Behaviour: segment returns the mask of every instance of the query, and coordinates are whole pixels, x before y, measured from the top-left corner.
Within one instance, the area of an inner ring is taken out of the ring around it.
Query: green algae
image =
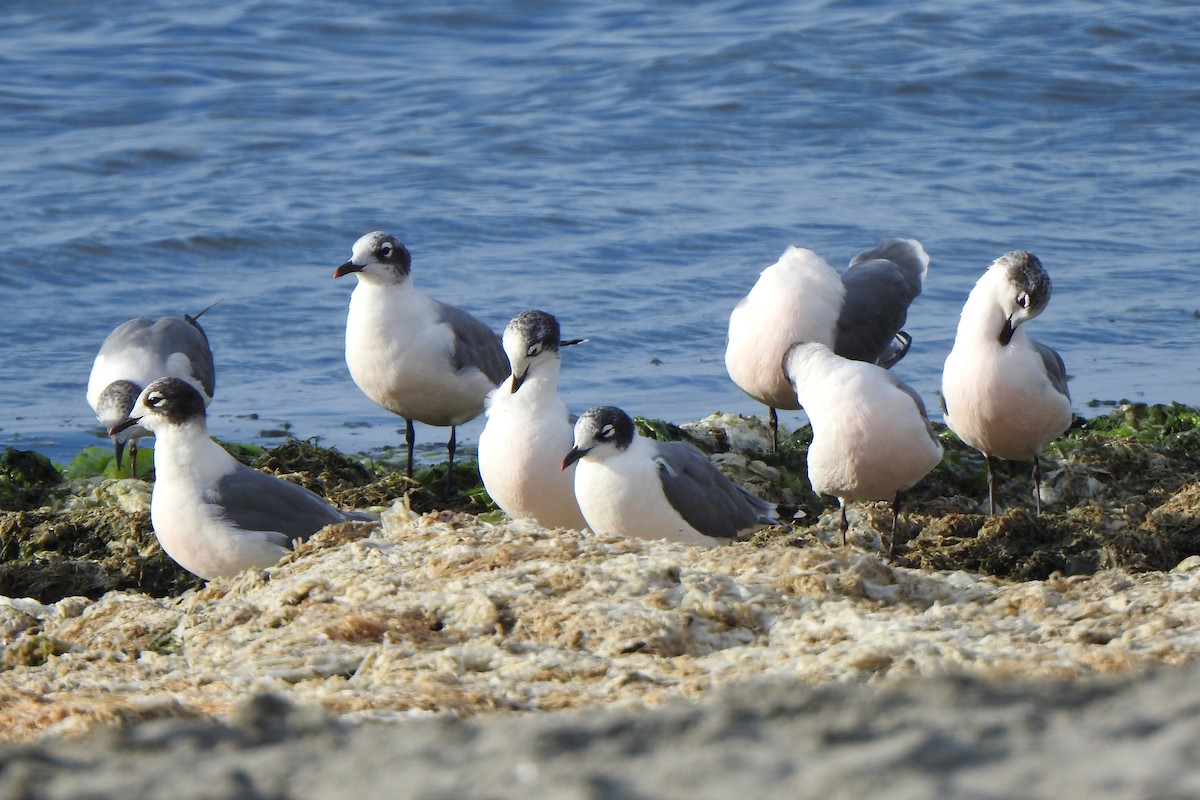
[[[36,508],[44,503],[64,479],[49,459],[39,453],[6,447],[0,459],[0,509],[14,511]]]

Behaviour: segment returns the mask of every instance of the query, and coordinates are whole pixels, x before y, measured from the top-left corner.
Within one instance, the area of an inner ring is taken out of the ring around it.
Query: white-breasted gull
[[[479,470],[484,486],[497,505],[513,519],[532,518],[544,527],[582,530],[586,524],[573,492],[575,465],[561,470],[562,456],[572,447],[574,418],[558,395],[557,382],[561,364],[560,347],[576,344],[582,340],[561,340],[561,327],[554,316],[539,310],[527,310],[512,318],[501,338],[511,366],[511,374],[488,396],[485,426],[478,439]]]
[[[185,380],[169,377],[152,381],[141,393],[128,419],[112,428],[114,432],[138,424],[156,436],[154,484],[151,503],[151,522],[163,550],[186,570],[206,579],[233,575],[245,569],[270,567],[292,548],[295,540],[305,540],[326,526],[352,519],[369,519],[364,514],[341,512],[310,490],[244,466],[208,436],[204,403],[200,393]]]
[[[103,342],[93,363],[86,393],[87,400],[106,431],[126,419],[145,386],[160,377],[176,377],[185,380],[199,391],[206,406],[211,402],[215,388],[215,372],[213,356],[207,337],[197,321],[207,308],[194,316],[149,318],[142,316],[126,321],[111,331]],[[117,466],[120,467],[123,452],[128,442],[132,476],[137,473],[137,439],[151,435],[143,426],[132,426],[112,436]]]
[[[995,460],[1033,460],[1035,513],[1041,513],[1039,453],[1068,429],[1073,418],[1064,363],[1057,351],[1029,337],[1022,325],[1043,312],[1051,297],[1051,281],[1037,256],[1019,249],[997,258],[974,286],[964,304],[952,349],[945,362],[942,379],[942,402],[946,424],[965,442],[983,453],[987,465],[990,511],[995,514],[996,500]]]
[[[352,258],[335,269],[334,278],[352,274],[359,279],[350,299],[346,330],[346,361],[354,381],[369,399],[406,420],[407,474],[412,477],[416,421],[435,426],[449,426],[447,492],[452,487],[457,425],[470,421],[483,411],[485,398],[510,372],[500,338],[485,324],[462,309],[438,301],[413,286],[410,251],[395,237],[379,230],[360,237],[353,245]]]
[[[727,479],[703,453],[686,442],[662,442],[637,435],[632,419],[619,408],[608,406],[590,409],[580,416],[574,427],[574,445],[563,460],[563,469],[578,461],[574,484],[577,500],[590,529],[596,533],[710,545],[726,544],[742,534],[779,522],[775,504],[765,501]]]
[[[794,344],[785,357],[784,368],[811,422],[813,438],[807,454],[808,475],[813,491],[838,497],[840,505],[840,529],[844,545],[848,528],[846,504],[858,501],[891,501],[893,515],[891,553],[894,549],[901,493],[915,485],[939,464],[944,451],[927,417],[925,405],[916,391],[876,364],[842,358],[821,342]]]

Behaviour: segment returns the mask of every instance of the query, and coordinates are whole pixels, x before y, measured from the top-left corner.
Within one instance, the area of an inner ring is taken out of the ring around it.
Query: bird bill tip
[[[587,454],[588,450],[577,447],[573,447],[571,451],[567,454],[562,463],[562,470],[565,470],[580,459]]]
[[[135,425],[140,421],[140,417],[136,418],[130,417],[108,429],[109,436],[115,436],[121,432]],[[117,451],[118,461],[118,466],[120,462],[120,454],[124,447],[124,442],[120,441],[117,447],[121,448]]]
[[[334,279],[337,279],[351,273],[361,272],[363,268],[352,261],[349,261],[344,263],[336,268],[333,275]]]

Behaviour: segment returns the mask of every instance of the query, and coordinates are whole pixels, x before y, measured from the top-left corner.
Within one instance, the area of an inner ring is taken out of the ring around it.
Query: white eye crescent
[[[379,252],[382,257],[387,258],[391,257],[393,250],[393,245],[389,242],[383,242],[379,247]]]
[[[609,439],[613,437],[615,432],[615,427],[611,424],[606,424],[601,430],[600,434],[602,439]]]

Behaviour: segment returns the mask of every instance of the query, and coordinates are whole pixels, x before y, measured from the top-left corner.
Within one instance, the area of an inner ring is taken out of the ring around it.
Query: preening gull
[[[580,416],[574,427],[574,446],[563,461],[564,469],[578,461],[575,479],[575,494],[588,525],[596,533],[653,539],[661,538],[695,544],[716,545],[734,540],[741,533],[778,523],[776,507],[728,480],[695,446],[682,442],[663,442],[636,435],[633,421],[623,410],[608,406],[590,409]]]
[[[449,426],[447,492],[451,491],[457,427],[482,413],[485,398],[510,372],[500,338],[478,319],[459,308],[440,302],[417,289],[412,282],[410,252],[393,235],[378,231],[361,236],[353,246],[351,259],[335,269],[334,278],[354,273],[358,280],[349,304],[346,333],[346,361],[354,381],[369,399],[406,420],[407,474],[412,477],[415,436],[414,421],[436,426]]]
[[[813,438],[807,454],[808,475],[814,492],[838,496],[840,503],[840,528],[845,545],[847,528],[846,503],[865,500],[886,500],[892,502],[893,520],[891,549],[894,553],[900,494],[920,481],[940,462],[943,450],[929,422],[924,404],[916,392],[880,366],[839,356],[821,342],[794,344],[785,358],[784,368],[812,424]]]
[[[912,338],[902,330],[909,306],[921,292],[930,259],[920,243],[912,239],[891,239],[854,257],[848,269],[840,276],[814,251],[790,246],[776,263],[764,269],[752,290],[737,304],[730,317],[725,363],[731,378],[743,391],[768,407],[774,448],[778,443],[778,409],[798,409],[801,405],[782,367],[785,354],[797,342],[821,342],[843,357],[891,367],[905,355]]]
[[[126,419],[144,387],[160,377],[175,377],[185,380],[198,390],[206,407],[211,401],[215,388],[215,373],[213,357],[206,335],[196,320],[209,309],[205,308],[194,316],[149,318],[142,316],[126,321],[111,331],[102,344],[93,364],[86,393],[87,401],[106,430],[113,428]],[[120,467],[123,451],[128,442],[132,476],[137,474],[137,439],[151,435],[144,427],[134,425],[112,436],[117,466]]]
[[[1044,311],[1051,295],[1051,280],[1037,257],[1028,252],[1017,250],[997,258],[972,289],[963,308],[952,350],[945,362],[942,381],[942,400],[946,424],[966,443],[982,452],[987,462],[990,512],[995,514],[996,500],[995,460],[1033,460],[1035,511],[1041,513],[1039,453],[1070,426],[1072,415],[1064,362],[1055,350],[1030,338],[1021,326]]]

